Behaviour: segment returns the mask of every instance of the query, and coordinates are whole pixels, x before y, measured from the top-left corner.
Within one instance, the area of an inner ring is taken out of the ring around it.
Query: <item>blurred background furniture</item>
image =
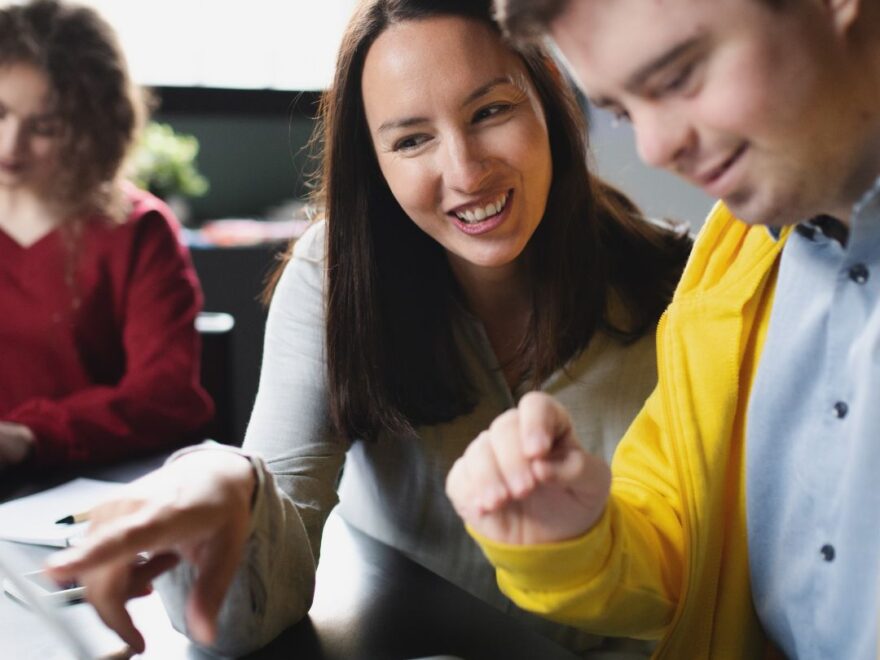
[[[231,314],[223,312],[201,312],[196,319],[196,327],[202,342],[201,367],[201,383],[215,403],[215,415],[206,432],[207,437],[226,444],[241,444],[236,425],[236,409],[234,395],[235,372],[234,365],[234,349],[233,345],[235,321]]]
[[[234,327],[220,337],[202,337],[213,345],[204,347],[205,362],[218,358],[220,364],[225,366],[226,384],[220,387],[219,397],[228,404],[223,406],[224,419],[217,422],[222,425],[217,440],[237,445],[241,444],[257,391],[262,355],[263,340],[267,311],[260,298],[266,279],[277,264],[277,258],[286,248],[286,243],[275,242],[248,246],[226,247],[192,245],[190,249],[193,261],[201,282],[205,298],[204,309],[229,314],[234,320]],[[212,383],[218,383],[219,373],[202,373]],[[219,360],[218,353],[209,351],[223,351],[224,358]]]

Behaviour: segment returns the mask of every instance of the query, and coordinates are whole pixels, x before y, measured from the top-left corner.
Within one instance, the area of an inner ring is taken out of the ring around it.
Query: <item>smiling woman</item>
[[[485,43],[496,38],[490,26],[453,17],[439,17],[430,21],[410,21],[391,26],[376,39],[364,62],[363,93],[366,118],[382,174],[404,213],[423,231],[443,247],[457,276],[478,286],[488,278],[499,284],[515,283],[523,266],[519,258],[542,218],[550,186],[552,170],[548,132],[539,99],[521,61],[510,50],[486,48]],[[430,50],[421,46],[426,40],[434,44]],[[438,60],[445,62],[442,70],[435,67]]]
[[[589,175],[585,150],[585,126],[571,92],[548,54],[540,48],[511,49],[493,25],[489,0],[370,0],[360,3],[343,39],[333,84],[323,98],[316,144],[321,165],[314,198],[320,217],[296,244],[279,272],[269,314],[260,387],[241,456],[205,448],[185,454],[146,480],[159,495],[145,499],[140,491],[107,508],[76,555],[56,558],[55,575],[82,577],[104,617],[137,648],[143,643],[123,611],[116,584],[143,585],[144,578],[121,560],[141,550],[182,555],[188,561],[158,586],[178,627],[225,654],[240,655],[266,643],[309,610],[324,521],[337,502],[347,521],[490,603],[587,657],[644,657],[648,650],[639,641],[598,639],[519,611],[499,592],[490,568],[457,520],[443,490],[446,473],[480,429],[534,388],[552,392],[578,410],[576,425],[592,451],[607,457],[655,384],[653,328],[675,285],[690,246],[688,237],[646,221],[622,194]]]
[[[438,17],[431,20],[403,22],[389,27],[376,39],[365,60],[363,74],[364,109],[380,171],[403,213],[442,248],[468,306],[483,320],[493,348],[512,388],[516,387],[525,367],[516,360],[519,337],[510,329],[527,327],[531,304],[523,252],[542,219],[551,183],[552,166],[548,131],[540,101],[521,60],[509,49],[485,46],[499,40],[489,25],[456,17]],[[430,50],[422,44],[432,42]]]

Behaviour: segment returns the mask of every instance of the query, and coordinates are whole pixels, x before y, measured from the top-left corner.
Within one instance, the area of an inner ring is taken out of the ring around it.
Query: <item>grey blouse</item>
[[[254,506],[253,529],[246,556],[220,613],[219,637],[214,650],[236,656],[259,648],[305,615],[310,607],[323,524],[334,505],[351,525],[396,548],[424,566],[499,609],[521,620],[587,658],[647,658],[648,646],[629,640],[603,640],[522,612],[503,595],[496,586],[494,572],[464,528],[444,494],[445,475],[473,438],[526,392],[510,391],[479,320],[463,312],[455,321],[455,337],[480,397],[474,410],[447,423],[417,428],[417,438],[381,437],[374,443],[352,442],[335,434],[329,424],[323,338],[324,223],[317,223],[299,241],[277,287],[268,317],[260,385],[243,447],[260,472],[260,484]],[[542,389],[568,407],[585,448],[610,460],[617,443],[656,383],[655,347],[653,334],[627,346],[599,332],[582,354],[547,380]],[[186,564],[156,583],[176,627],[184,631],[183,605],[192,572]]]

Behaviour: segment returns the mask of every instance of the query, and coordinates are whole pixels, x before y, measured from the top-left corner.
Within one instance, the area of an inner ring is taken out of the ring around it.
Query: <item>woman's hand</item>
[[[16,423],[0,421],[0,470],[7,468],[25,461],[33,450],[35,438],[33,432],[26,426]]]
[[[576,440],[569,415],[561,405],[545,394],[529,393],[521,399],[519,406],[500,415],[489,428],[478,436],[454,465],[447,478],[446,491],[459,515],[478,533],[495,541],[510,544],[535,544],[562,541],[582,535],[596,523],[603,513],[610,489],[610,469],[603,459],[587,454]]]
[[[48,575],[58,581],[76,580],[85,586],[87,598],[104,622],[137,652],[144,652],[144,638],[135,627],[125,607],[129,599],[150,593],[152,580],[184,559],[192,563],[197,576],[188,597],[186,613],[188,626],[197,642],[208,645],[215,639],[216,618],[227,590],[241,561],[250,526],[251,501],[256,482],[252,466],[246,458],[227,451],[202,450],[186,454],[129,485],[120,497],[91,511],[89,528],[83,544],[50,556],[47,567]]]

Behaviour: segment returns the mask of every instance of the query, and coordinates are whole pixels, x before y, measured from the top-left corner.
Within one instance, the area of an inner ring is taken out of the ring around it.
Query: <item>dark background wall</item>
[[[269,208],[305,196],[310,162],[306,146],[310,138],[319,95],[271,91],[161,88],[156,91],[161,103],[153,119],[171,125],[176,131],[194,135],[200,142],[199,169],[210,181],[210,189],[206,195],[190,202],[195,225],[207,220],[225,218],[262,219]],[[223,411],[232,419],[231,442],[241,442],[258,387],[266,311],[259,299],[267,278],[277,265],[279,256],[287,247],[283,242],[231,248],[192,245],[191,253],[203,287],[206,311],[231,313],[236,321],[230,343],[231,410]]]
[[[198,167],[211,183],[206,196],[190,200],[195,221],[234,217],[257,218],[265,216],[267,210],[285,201],[305,196],[307,190],[306,183],[312,166],[307,147],[313,129],[319,95],[313,92],[302,93],[267,90],[226,90],[203,88],[157,88],[155,92],[160,102],[153,119],[171,125],[176,131],[193,135],[199,140]]]
[[[204,310],[212,312],[225,312],[234,316],[235,326],[225,346],[232,352],[225,356],[226,376],[228,380],[229,408],[222,411],[222,418],[229,420],[230,429],[220,429],[215,439],[239,445],[243,439],[258,387],[267,308],[258,300],[267,276],[275,266],[278,256],[285,248],[281,244],[263,245],[215,249],[195,246],[191,248],[191,254],[202,285],[205,299]]]

